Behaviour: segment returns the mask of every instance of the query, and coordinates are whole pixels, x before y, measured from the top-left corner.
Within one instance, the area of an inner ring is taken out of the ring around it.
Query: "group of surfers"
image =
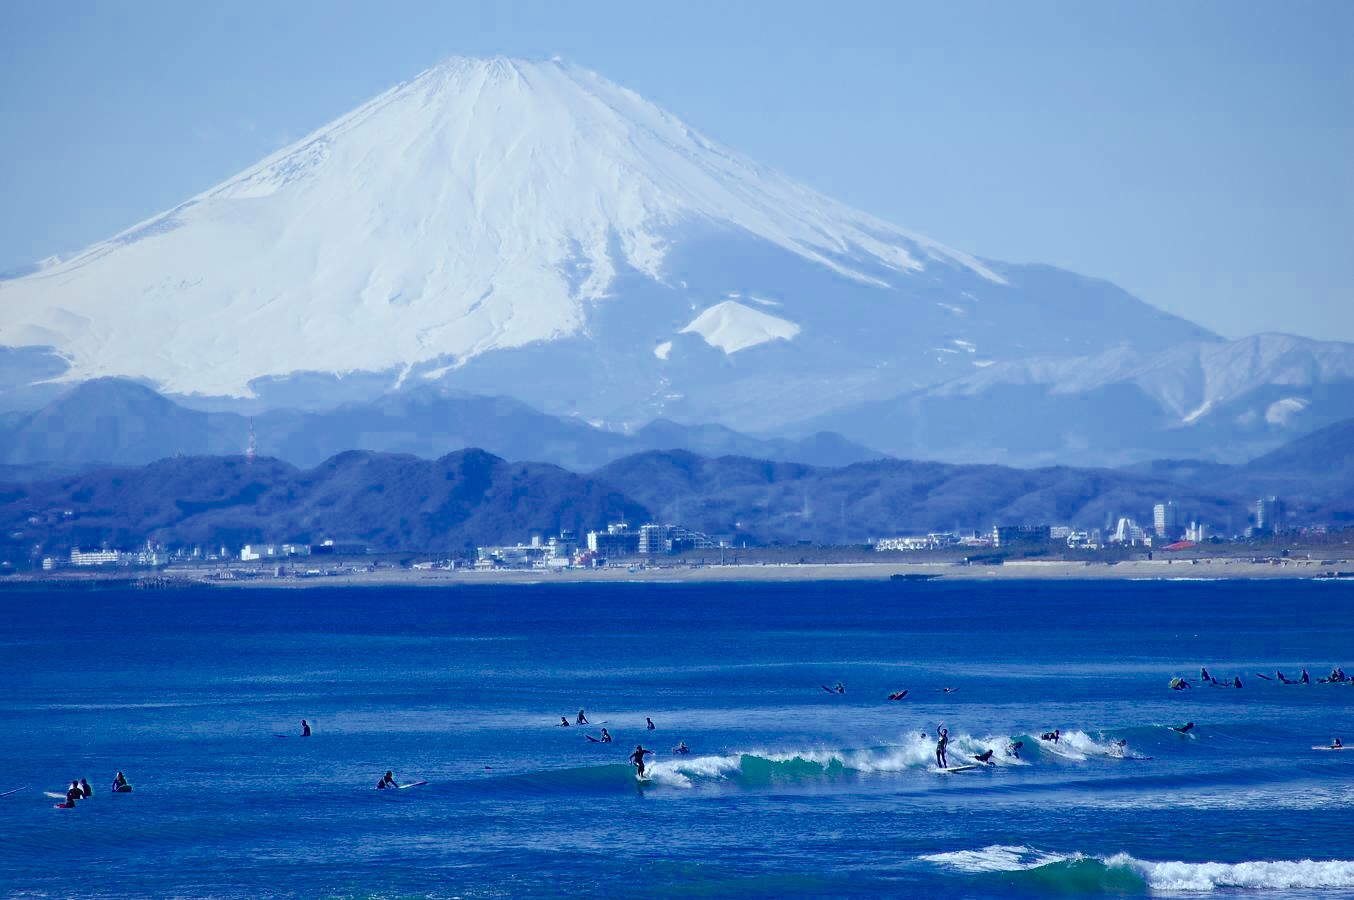
[[[57,806],[61,808],[74,808],[78,801],[88,799],[93,796],[93,790],[86,778],[73,779],[66,792],[64,802]],[[118,771],[112,780],[111,791],[115,793],[130,793],[132,789],[122,771]]]
[[[1304,666],[1297,679],[1290,679],[1280,670],[1276,670],[1274,678],[1262,673],[1256,673],[1258,677],[1288,685],[1309,685],[1313,681]],[[1244,686],[1240,676],[1234,676],[1230,679],[1219,680],[1210,674],[1206,667],[1200,667],[1200,681],[1211,686],[1240,688]],[[1342,667],[1337,665],[1333,667],[1328,676],[1317,679],[1318,683],[1329,683],[1333,684],[1354,683],[1354,679],[1346,675]],[[1169,682],[1170,690],[1188,690],[1192,685],[1185,679],[1176,675]]]

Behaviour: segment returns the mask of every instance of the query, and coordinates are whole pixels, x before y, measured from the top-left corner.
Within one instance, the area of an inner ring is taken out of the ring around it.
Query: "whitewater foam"
[[[1126,853],[1118,853],[1108,856],[1044,851],[1027,846],[994,844],[983,848],[922,855],[919,860],[965,874],[983,874],[1045,870],[1047,875],[1056,876],[1058,868],[1090,862],[1102,868],[1107,875],[1117,871],[1127,871],[1141,877],[1150,890],[1177,892],[1209,892],[1222,889],[1276,890],[1354,888],[1354,860],[1257,860],[1228,863],[1214,862],[1155,861],[1140,859]]]

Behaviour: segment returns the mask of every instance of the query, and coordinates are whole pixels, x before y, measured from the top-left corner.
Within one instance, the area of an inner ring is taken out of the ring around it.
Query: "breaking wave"
[[[1282,890],[1354,888],[1354,860],[1262,860],[1231,863],[1141,860],[1125,853],[1102,856],[1045,852],[1025,846],[993,845],[984,848],[926,855],[919,860],[959,873],[986,878],[996,878],[1028,888],[1051,892],[1144,893],[1150,891],[1177,892],[1209,892],[1221,889]]]

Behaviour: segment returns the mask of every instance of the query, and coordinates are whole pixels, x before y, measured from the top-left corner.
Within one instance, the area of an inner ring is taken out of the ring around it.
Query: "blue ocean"
[[[0,826],[0,895],[67,897],[519,897],[573,895],[720,897],[1203,895],[1354,897],[1354,752],[1316,750],[1337,737],[1354,744],[1354,685],[1318,682],[1337,665],[1354,669],[1354,584],[1306,582],[935,583],[680,584],[481,586],[415,589],[169,589],[3,587],[0,600],[0,794]],[[86,777],[95,793],[71,809],[52,808],[73,778]],[[639,744],[652,751],[643,782],[626,759]],[[948,772],[936,768],[937,728],[949,732]],[[387,769],[416,787],[375,790]],[[1305,666],[1313,683],[1289,685],[1257,676],[1297,678]],[[114,772],[124,771],[132,792],[111,793]],[[1221,683],[1240,676],[1242,688],[1201,682],[1201,666]]]

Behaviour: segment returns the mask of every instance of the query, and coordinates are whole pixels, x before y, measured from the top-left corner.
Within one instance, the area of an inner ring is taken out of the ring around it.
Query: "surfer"
[[[981,763],[991,765],[991,759],[994,753],[993,749],[988,749],[982,753],[973,756],[974,759]]]
[[[654,731],[656,727],[651,717],[646,717],[646,724],[647,730]]]
[[[612,737],[609,733],[605,727],[601,729],[600,743],[612,743]]]
[[[311,728],[306,719],[301,719],[301,725],[302,729],[301,736],[306,737],[311,736]]]
[[[1040,739],[1046,741],[1050,741],[1056,744],[1060,743],[1060,730],[1056,729],[1051,732],[1041,734]]]
[[[842,682],[838,681],[834,686],[833,690],[838,694],[845,694],[845,688]]]
[[[904,691],[895,692],[890,694],[887,699],[891,701],[900,701],[908,694],[908,690],[902,690]]]
[[[1007,749],[1007,754],[1013,758],[1020,759],[1019,752],[1023,745],[1023,741],[1017,741],[1019,740],[1009,743]]]
[[[399,787],[394,778],[392,770],[388,770],[381,779],[376,786],[377,789],[394,789]]]
[[[1341,667],[1335,666],[1328,677],[1328,681],[1332,683],[1340,683],[1346,680],[1346,676]]]
[[[1187,689],[1190,687],[1189,683],[1179,676],[1174,676],[1169,683],[1169,688],[1172,690],[1182,690]]]
[[[948,742],[948,730],[944,727],[940,727],[937,732],[938,740],[936,746],[935,753],[938,767],[944,769],[948,767],[946,753]]]
[[[1298,682],[1300,684],[1310,684],[1310,677],[1305,667],[1302,668]]]
[[[556,727],[570,727],[571,724],[565,716],[561,716],[561,722]]]
[[[580,725],[585,725],[590,724],[587,720],[583,709],[579,709],[576,719],[575,724]]]
[[[1179,726],[1171,726],[1173,730],[1181,734],[1185,734],[1192,730],[1195,724],[1191,721]]]
[[[1339,750],[1343,749],[1343,745],[1341,740],[1339,737],[1335,737],[1329,749],[1335,750]]]
[[[1276,670],[1276,674],[1277,678],[1281,683],[1286,684],[1292,684],[1296,683],[1289,679],[1280,671]]]
[[[637,776],[642,779],[645,775],[645,764],[644,759],[645,755],[652,755],[654,751],[648,750],[637,744],[635,750],[629,756],[629,761],[637,768]]]
[[[66,803],[68,807],[74,807],[77,801],[84,798],[84,794],[77,780],[72,780],[71,784],[66,793]]]
[[[678,746],[673,748],[672,753],[680,755],[685,755],[690,753],[689,748],[685,745],[684,741],[679,741]]]
[[[1243,684],[1241,679],[1239,675],[1233,677],[1232,686],[1235,688],[1242,688]]]
[[[1213,680],[1208,671],[1205,667],[1201,667],[1200,674],[1200,680],[1204,682],[1210,682]]]
[[[113,792],[130,792],[131,788],[122,772],[118,771],[113,779],[111,788]]]
[[[92,797],[93,791],[91,787],[85,778],[81,778],[78,785],[82,794],[82,798],[87,799]]]

